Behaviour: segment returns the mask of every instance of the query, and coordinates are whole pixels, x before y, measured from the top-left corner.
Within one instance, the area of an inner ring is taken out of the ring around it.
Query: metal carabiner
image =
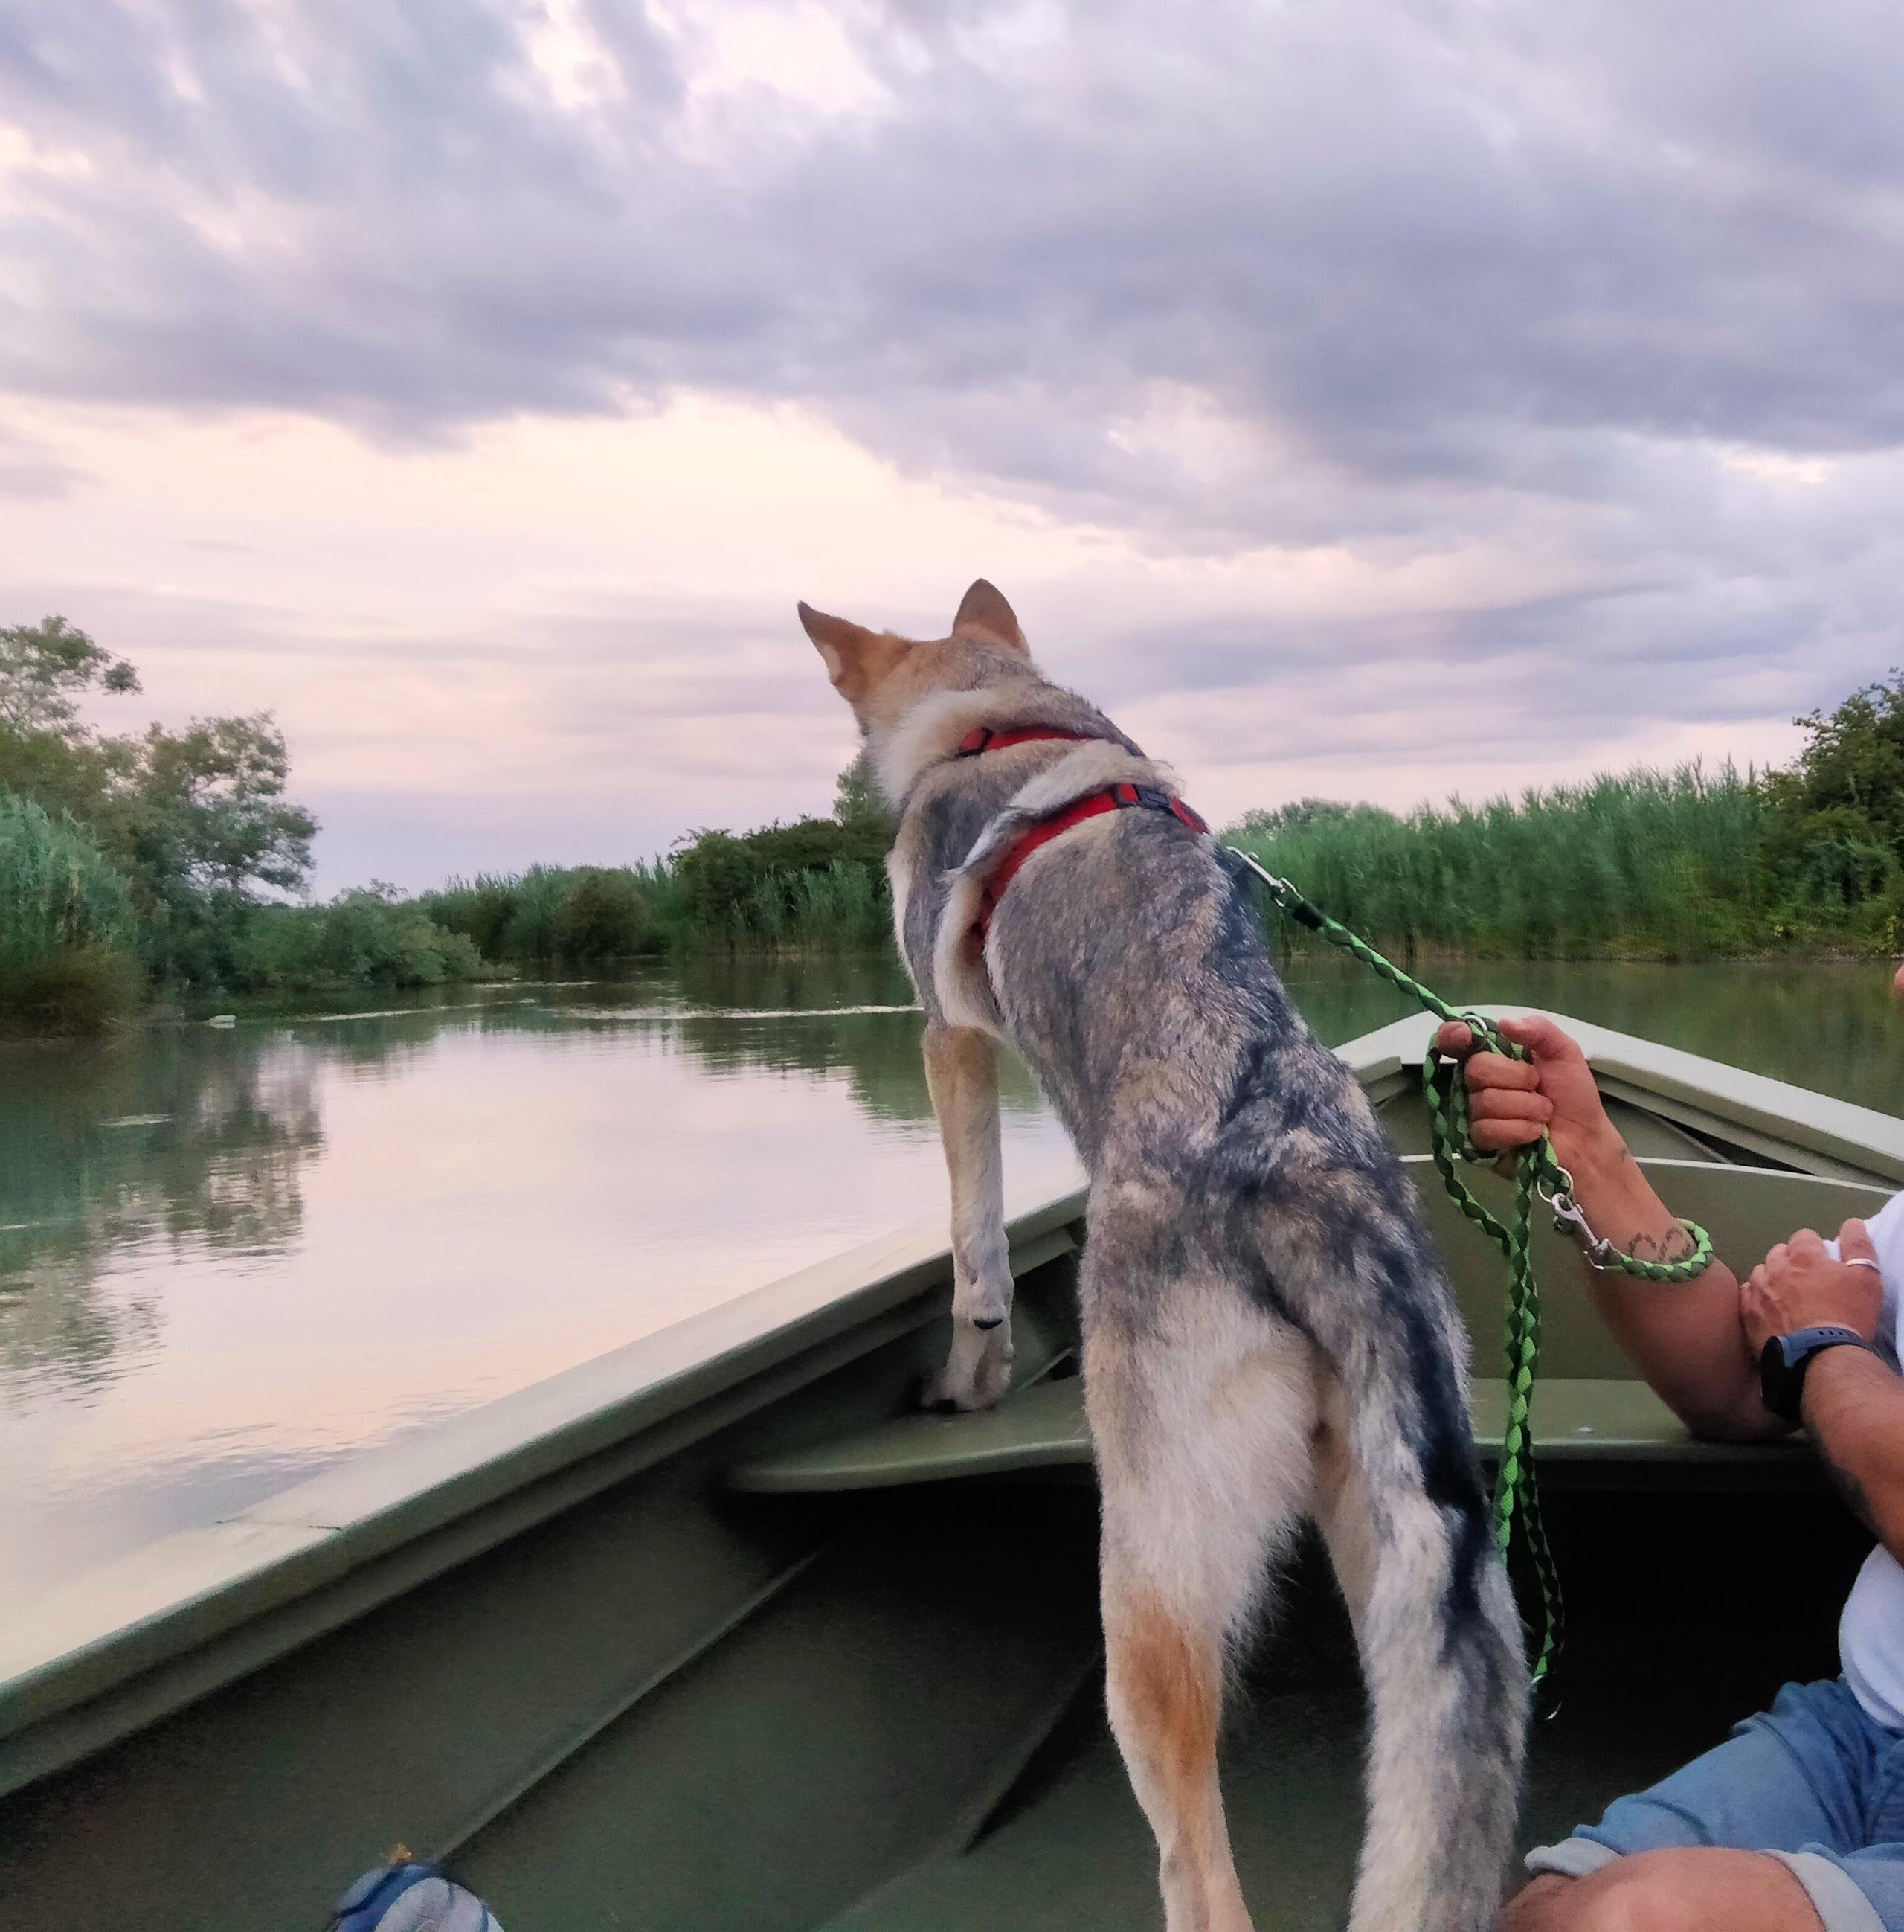
[[[1611,1242],[1596,1234],[1572,1193],[1570,1178],[1564,1169],[1559,1169],[1556,1177],[1558,1184],[1551,1188],[1537,1180],[1536,1193],[1552,1214],[1554,1231],[1558,1234],[1573,1234],[1579,1240],[1584,1260],[1597,1271],[1606,1271],[1608,1264],[1603,1257],[1613,1252]]]
[[[1255,856],[1235,845],[1227,845],[1222,850],[1249,868],[1268,890],[1278,904],[1286,906],[1291,900],[1301,896],[1291,882],[1270,872]]]

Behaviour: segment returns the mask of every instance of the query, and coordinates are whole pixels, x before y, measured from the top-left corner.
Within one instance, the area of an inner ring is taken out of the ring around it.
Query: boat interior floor
[[[864,1499],[832,1544],[779,1598],[645,1706],[640,1723],[615,1726],[463,1846],[455,1863],[513,1932],[766,1927],[814,1932],[1122,1932],[1158,1925],[1153,1846],[1104,1723],[1094,1601],[1095,1496],[1087,1485],[965,1484]],[[1548,1841],[1717,1742],[1787,1679],[1835,1673],[1836,1611],[1869,1542],[1834,1502],[1645,1492],[1558,1494],[1548,1511],[1567,1586],[1570,1632],[1554,1713],[1535,1726],[1522,1844]],[[1273,1629],[1244,1667],[1224,1742],[1224,1782],[1240,1872],[1259,1927],[1318,1932],[1344,1922],[1361,1830],[1362,1693],[1346,1621],[1318,1551],[1305,1546],[1290,1568]],[[1768,1562],[1767,1510],[1779,1514],[1776,1562]]]
[[[1735,1722],[1768,1703],[1783,1681],[1836,1674],[1835,1614],[1866,1543],[1834,1505],[1818,1510],[1774,1565],[1763,1565],[1762,1506],[1731,1496],[1685,1502],[1601,1496],[1560,1498],[1549,1509],[1567,1574],[1571,1630],[1564,1670],[1532,1735],[1522,1848],[1563,1838],[1621,1792],[1639,1789],[1723,1739]],[[1280,1634],[1256,1660],[1225,1740],[1223,1784],[1240,1874],[1258,1926],[1282,1932],[1325,1932],[1344,1923],[1361,1832],[1362,1696],[1348,1641],[1318,1552],[1299,1559]],[[976,1925],[1041,1932],[1158,1925],[1153,1846],[1100,1712],[1101,1684],[1094,1680],[970,1849],[926,1864],[835,1921],[828,1932],[943,1932]]]

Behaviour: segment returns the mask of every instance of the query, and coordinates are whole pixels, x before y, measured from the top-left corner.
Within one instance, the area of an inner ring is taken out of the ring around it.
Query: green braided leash
[[[1684,1282],[1701,1274],[1713,1258],[1713,1246],[1706,1231],[1691,1222],[1681,1222],[1695,1246],[1690,1256],[1677,1262],[1654,1262],[1626,1254],[1594,1234],[1573,1198],[1572,1180],[1546,1136],[1516,1152],[1512,1216],[1504,1222],[1476,1197],[1458,1172],[1456,1162],[1489,1160],[1471,1142],[1468,1090],[1456,1062],[1430,1045],[1423,1069],[1423,1089],[1431,1114],[1432,1158],[1447,1191],[1462,1214],[1501,1250],[1510,1275],[1505,1334],[1507,1401],[1501,1456],[1491,1501],[1494,1535],[1504,1562],[1518,1528],[1543,1600],[1543,1634],[1531,1675],[1537,1688],[1549,1675],[1560,1652],[1564,1619],[1558,1576],[1541,1516],[1531,1423],[1538,1360],[1541,1316],[1540,1290],[1531,1258],[1531,1227],[1537,1197],[1552,1210],[1556,1232],[1578,1234],[1588,1264],[1662,1282]],[[1258,878],[1280,910],[1362,962],[1441,1020],[1467,1025],[1481,1048],[1523,1061],[1530,1055],[1480,1015],[1455,1009],[1305,898],[1290,882],[1270,872],[1252,855],[1232,845],[1225,848]]]

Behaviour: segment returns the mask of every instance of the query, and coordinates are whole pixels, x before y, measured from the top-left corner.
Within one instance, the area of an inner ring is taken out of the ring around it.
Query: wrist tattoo
[[[1695,1250],[1696,1243],[1684,1227],[1676,1225],[1669,1232],[1658,1235],[1642,1232],[1634,1234],[1627,1251],[1637,1259],[1656,1261],[1671,1264],[1689,1259]]]

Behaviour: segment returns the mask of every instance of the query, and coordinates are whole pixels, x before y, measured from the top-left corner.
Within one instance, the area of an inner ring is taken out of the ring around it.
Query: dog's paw
[[[953,1344],[943,1370],[926,1382],[920,1394],[921,1406],[939,1412],[970,1412],[994,1406],[1009,1389],[1014,1352],[1009,1323],[1001,1317],[994,1326],[984,1329],[960,1320],[955,1324]]]

